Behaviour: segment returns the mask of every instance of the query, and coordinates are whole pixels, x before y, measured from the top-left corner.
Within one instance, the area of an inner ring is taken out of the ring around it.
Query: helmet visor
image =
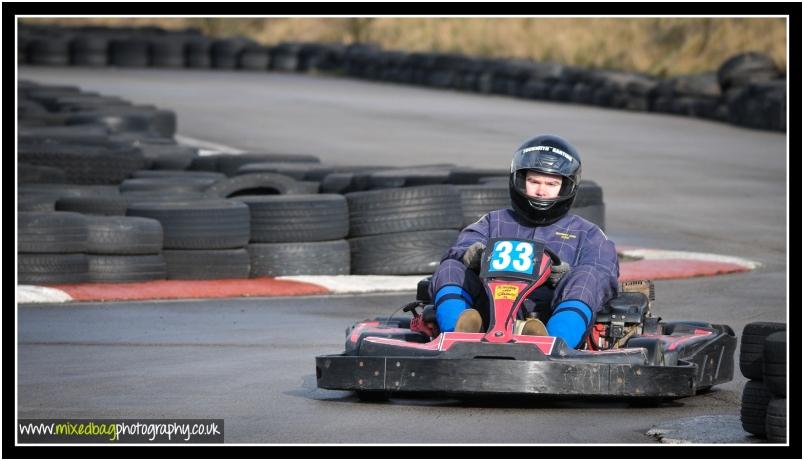
[[[557,199],[565,198],[574,194],[577,188],[576,179],[576,173],[580,170],[580,165],[577,159],[563,151],[551,146],[540,145],[521,149],[515,153],[511,167],[511,171],[516,189],[526,196],[526,179],[528,170],[553,175],[562,176],[562,184]]]

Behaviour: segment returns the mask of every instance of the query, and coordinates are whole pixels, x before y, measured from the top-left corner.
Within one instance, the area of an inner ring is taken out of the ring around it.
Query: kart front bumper
[[[565,397],[659,398],[674,399],[695,395],[696,387],[697,365],[684,361],[675,366],[656,366],[599,362],[593,363],[575,360],[513,360],[493,358],[449,359],[433,357],[356,356],[339,354],[316,357],[317,386],[322,389],[400,393],[444,394],[453,395],[483,395],[520,394]]]

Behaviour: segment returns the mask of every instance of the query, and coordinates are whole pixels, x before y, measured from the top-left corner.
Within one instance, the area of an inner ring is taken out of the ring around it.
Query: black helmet
[[[576,150],[565,140],[557,136],[549,135],[542,135],[529,140],[520,146],[513,155],[509,183],[509,190],[513,209],[524,219],[532,225],[540,226],[552,224],[567,214],[574,201],[581,178],[581,159]],[[525,192],[527,170],[562,176],[562,183],[558,197],[547,199],[528,196]]]

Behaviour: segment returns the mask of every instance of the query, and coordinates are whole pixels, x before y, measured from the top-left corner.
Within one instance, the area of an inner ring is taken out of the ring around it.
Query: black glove
[[[557,286],[563,276],[570,270],[570,266],[565,262],[561,261],[560,265],[555,265],[551,266],[551,273],[548,279],[548,284],[553,287]]]
[[[480,266],[482,254],[485,249],[485,244],[482,242],[475,242],[466,250],[462,258],[462,262],[467,268],[472,269],[476,271],[480,271]]]

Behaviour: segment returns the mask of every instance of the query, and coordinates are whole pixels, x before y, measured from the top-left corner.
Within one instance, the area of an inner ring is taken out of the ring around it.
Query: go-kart
[[[540,241],[491,239],[481,258],[480,277],[489,299],[488,326],[483,333],[439,332],[428,291],[429,277],[419,283],[416,301],[403,307],[412,317],[377,318],[358,322],[346,330],[345,352],[315,357],[318,388],[355,391],[362,400],[385,399],[395,394],[467,396],[504,395],[536,395],[566,398],[580,397],[643,398],[669,400],[691,396],[714,385],[732,381],[736,337],[730,326],[694,321],[663,322],[653,314],[654,288],[651,281],[621,283],[619,292],[597,313],[591,330],[578,349],[569,347],[560,337],[516,335],[517,316],[529,294],[547,281],[553,265],[561,264],[559,258]]]

